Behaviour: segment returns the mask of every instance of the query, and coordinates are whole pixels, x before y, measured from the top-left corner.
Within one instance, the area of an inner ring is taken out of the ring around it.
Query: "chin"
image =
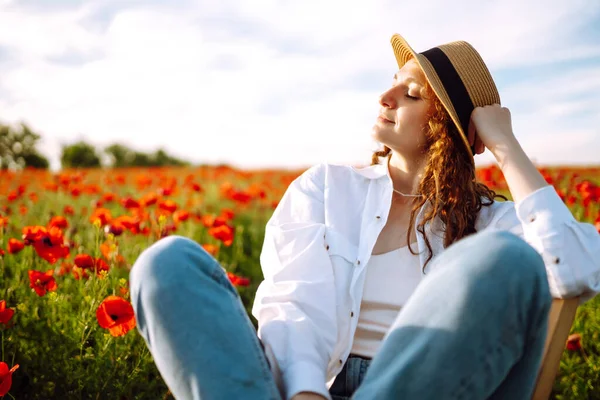
[[[383,131],[382,133],[380,127],[374,126],[371,132],[371,138],[376,141],[380,142],[385,141],[385,137],[387,136]]]
[[[384,145],[389,147],[388,143],[390,143],[390,139],[386,133],[384,132],[379,131],[378,129],[374,128],[371,134],[371,138],[375,141],[382,145]]]

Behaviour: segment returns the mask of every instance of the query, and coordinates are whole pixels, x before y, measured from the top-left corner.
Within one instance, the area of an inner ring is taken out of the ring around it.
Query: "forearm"
[[[541,173],[537,169],[518,142],[516,138],[497,148],[492,152],[498,163],[507,183],[514,202],[518,203],[527,196],[537,190],[548,185]]]

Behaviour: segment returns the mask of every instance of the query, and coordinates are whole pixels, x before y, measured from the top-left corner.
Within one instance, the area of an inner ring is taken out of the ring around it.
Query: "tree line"
[[[190,165],[187,161],[168,155],[162,148],[152,153],[146,153],[134,150],[120,143],[114,143],[101,150],[96,149],[92,144],[80,140],[74,143],[62,145],[60,158],[61,168],[89,168],[106,166],[118,168],[125,167],[179,166]],[[0,123],[0,169],[9,169],[18,170],[28,167],[46,169],[50,166],[48,159],[37,150],[41,136],[33,131],[27,124],[23,123],[16,127]]]

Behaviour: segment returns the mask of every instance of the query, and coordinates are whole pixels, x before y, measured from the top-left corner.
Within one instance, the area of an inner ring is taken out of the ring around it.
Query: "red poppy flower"
[[[78,267],[84,269],[92,268],[94,265],[94,261],[93,257],[87,254],[79,254],[75,256],[74,260],[74,264]]]
[[[201,215],[201,220],[204,226],[208,228],[214,227],[213,226],[215,222],[215,216],[213,215],[207,214],[202,216]]]
[[[232,200],[240,204],[248,204],[253,198],[252,194],[247,192],[241,191],[233,191],[235,192],[231,193],[228,197]]]
[[[58,227],[52,227],[42,239],[34,242],[33,246],[40,257],[52,264],[54,264],[58,259],[67,257],[70,252],[68,245],[65,245],[65,241],[63,237],[63,233]]]
[[[7,199],[10,202],[14,201],[20,197],[17,193],[16,191],[12,191],[8,194]]]
[[[201,185],[197,183],[191,183],[190,186],[193,191],[198,192],[203,192],[203,189]]]
[[[93,212],[89,219],[91,223],[95,223],[96,219],[97,220],[99,221],[101,226],[107,225],[112,220],[112,216],[110,210],[103,208],[96,208]],[[81,214],[84,214],[83,210]]]
[[[14,310],[10,308],[6,308],[6,301],[1,299],[0,304],[0,324],[7,324],[13,316],[14,314]]]
[[[51,269],[44,273],[40,271],[34,270],[29,270],[28,272],[30,283],[30,287],[33,288],[40,297],[45,295],[49,291],[53,291],[57,290],[57,285],[55,280],[53,276],[53,270]]]
[[[53,227],[48,230],[42,226],[27,226],[23,228],[23,238],[26,245],[33,245],[38,255],[52,264],[59,258],[67,257],[69,253],[69,247],[65,243],[62,230],[56,227]]]
[[[159,202],[159,206],[158,204],[159,209],[172,213],[176,211],[178,207],[178,206],[174,201],[170,200],[166,200]]]
[[[113,220],[110,226],[110,232],[116,236],[120,235],[123,231],[127,229],[133,233],[137,233],[139,230],[140,222],[140,218],[128,215],[123,215],[118,217]]]
[[[233,210],[225,208],[227,209],[221,209],[221,217],[222,217],[227,220],[231,220],[235,217],[235,213]]]
[[[227,276],[231,282],[234,286],[249,286],[250,282],[251,281],[247,278],[236,275],[230,272],[227,272]]]
[[[8,252],[11,254],[16,254],[20,252],[24,247],[24,243],[16,239],[12,238],[11,237],[8,241]]]
[[[37,241],[43,240],[48,234],[48,230],[43,226],[26,226],[22,228],[23,235],[22,233],[22,238],[25,244],[29,245]]]
[[[134,208],[138,208],[140,207],[140,203],[134,199],[128,197],[124,199],[121,202],[123,206],[124,207],[128,209]]]
[[[19,364],[15,364],[9,371],[8,366],[5,362],[0,362],[0,397],[6,395],[9,391],[12,384],[12,375],[15,370],[19,368]]]
[[[71,270],[71,271],[73,275],[76,280],[80,280],[81,278],[88,279],[89,279],[90,276],[87,273],[85,269],[80,268],[76,266],[73,266]]]
[[[214,227],[215,228],[220,226],[227,225],[227,224],[229,220],[228,218],[222,215],[215,218],[212,227]]]
[[[140,202],[143,207],[154,205],[158,200],[158,196],[154,193],[148,193],[142,197]]]
[[[567,340],[566,346],[569,351],[578,351],[582,349],[581,336],[580,334],[576,333],[574,333],[569,336]]]
[[[122,336],[124,335],[136,326],[136,323],[133,308],[129,302],[120,297],[111,295],[105,298],[96,311],[97,320],[99,325],[104,329],[108,329],[111,335],[115,337]]]
[[[101,272],[104,271],[108,272],[109,270],[109,266],[107,263],[107,262],[100,258],[97,258],[95,261],[95,270],[98,277],[101,277]]]
[[[81,194],[82,190],[80,186],[74,186],[70,188],[70,193],[73,197],[77,197]]]
[[[115,194],[111,192],[107,192],[109,193],[104,193],[102,197],[102,201],[108,203],[112,202],[116,200],[116,194]]]
[[[231,246],[234,236],[234,232],[233,228],[226,224],[220,226],[209,229],[208,233],[215,238],[223,242],[224,246]]]
[[[63,210],[63,214],[68,215],[74,215],[74,208],[72,206],[68,205],[66,205]]]
[[[55,216],[53,217],[52,217],[48,225],[48,228],[56,227],[59,228],[64,229],[68,227],[68,222],[65,217],[61,216]]]
[[[48,191],[57,192],[58,190],[58,186],[56,183],[50,182],[45,182],[43,185],[44,189]]]
[[[74,261],[75,265],[83,270],[89,269],[91,270],[93,269],[99,277],[101,276],[100,272],[103,271],[109,272],[109,265],[103,259],[99,258],[94,258],[87,254],[80,254],[76,256]],[[77,275],[75,279],[78,279]]]
[[[218,247],[214,245],[210,244],[203,244],[202,246],[206,252],[207,252],[213,256],[214,257],[217,255],[218,251]]]
[[[177,223],[189,220],[190,214],[188,211],[184,210],[178,210],[173,213],[173,220],[176,224]]]
[[[166,197],[173,195],[174,189],[169,187],[163,187],[158,190],[159,194]]]

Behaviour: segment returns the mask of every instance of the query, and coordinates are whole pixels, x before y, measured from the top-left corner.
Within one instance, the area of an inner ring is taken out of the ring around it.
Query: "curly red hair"
[[[422,179],[419,184],[418,193],[425,195],[413,200],[408,232],[412,232],[417,214],[426,201],[430,201],[433,206],[425,214],[417,229],[423,235],[429,254],[424,266],[423,271],[433,256],[430,243],[424,231],[425,224],[438,216],[444,225],[444,248],[461,239],[476,232],[475,223],[478,214],[482,207],[492,205],[495,198],[507,199],[482,183],[476,182],[475,165],[472,157],[465,147],[459,132],[445,109],[433,91],[427,87],[432,102],[425,128],[426,142],[425,147],[427,158]],[[391,157],[391,149],[385,145],[383,149],[372,154],[371,165],[380,164],[380,158]],[[410,244],[411,235],[407,235],[407,245],[412,254],[416,255]]]

